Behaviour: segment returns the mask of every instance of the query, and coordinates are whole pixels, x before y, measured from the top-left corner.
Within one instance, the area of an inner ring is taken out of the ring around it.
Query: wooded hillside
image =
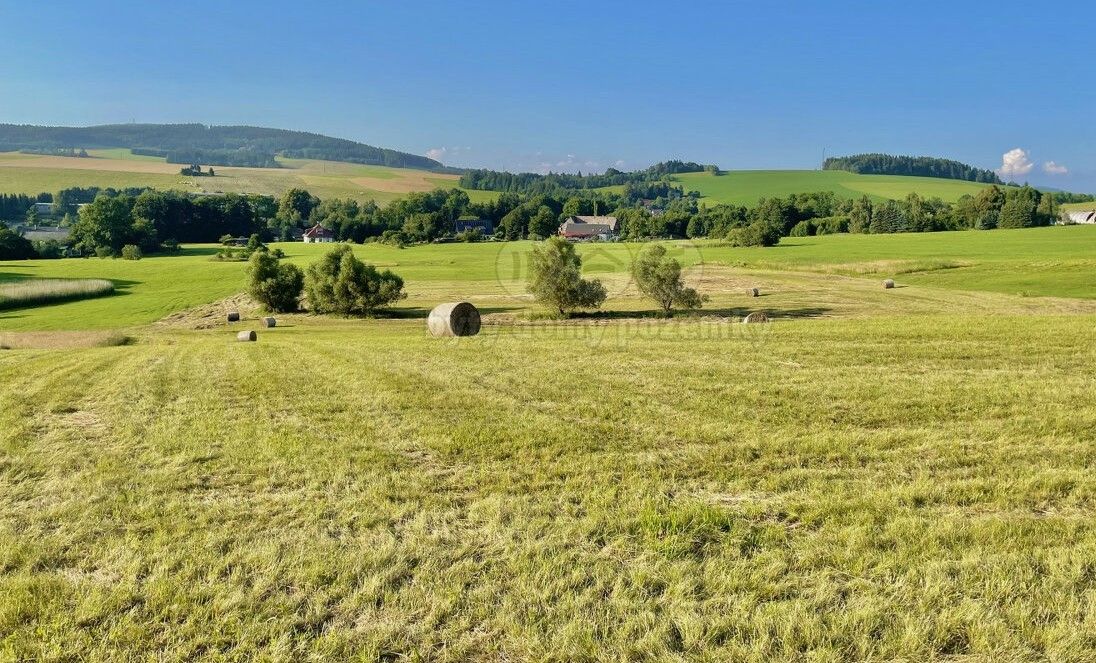
[[[58,127],[0,124],[0,151],[24,151],[47,153],[71,153],[90,148],[129,148],[140,154],[165,157],[169,163],[200,163],[210,165],[276,167],[275,155],[293,158],[321,159],[373,165],[427,169],[441,169],[443,164],[425,157],[313,133],[247,126],[208,126],[200,124],[131,124],[82,127]]]

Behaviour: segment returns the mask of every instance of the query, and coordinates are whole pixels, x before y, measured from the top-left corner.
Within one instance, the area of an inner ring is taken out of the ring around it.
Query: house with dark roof
[[[493,222],[489,219],[481,219],[475,216],[467,215],[463,215],[454,221],[454,232],[459,233],[471,231],[478,229],[483,235],[490,235],[494,233]]]
[[[304,232],[302,240],[306,243],[332,243],[336,241],[335,233],[319,224],[318,223]]]
[[[559,235],[569,240],[576,241],[586,241],[593,240],[612,241],[619,237],[619,230],[618,218],[611,216],[576,215],[566,218],[559,228]]]

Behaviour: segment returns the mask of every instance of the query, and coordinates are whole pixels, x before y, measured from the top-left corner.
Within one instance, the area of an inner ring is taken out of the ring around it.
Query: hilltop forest
[[[992,184],[1003,184],[1002,180],[991,170],[982,169],[952,160],[930,157],[896,156],[878,153],[873,153],[839,157],[833,157],[826,159],[823,166],[824,170],[841,170],[861,174],[877,174],[907,176],[918,176],[961,180]]]
[[[330,160],[370,165],[438,170],[443,168],[441,163],[425,157],[313,133],[247,126],[208,126],[200,124],[129,124],[82,127],[59,127],[0,124],[0,151],[24,151],[34,153],[79,156],[85,149],[104,148],[127,148],[140,155],[163,157],[170,163],[230,166],[278,167],[275,157]]]

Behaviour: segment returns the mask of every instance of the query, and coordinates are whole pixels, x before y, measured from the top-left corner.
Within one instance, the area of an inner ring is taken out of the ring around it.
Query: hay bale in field
[[[264,317],[262,320],[262,325],[267,328],[274,328],[276,325],[276,319],[272,317]]]
[[[887,279],[883,281],[883,285],[884,289],[891,289],[895,287],[895,281],[891,279]]]
[[[760,291],[758,287],[754,287],[747,289],[747,296],[752,297],[760,297]]]
[[[748,324],[761,323],[765,323],[769,322],[769,317],[763,312],[757,311],[749,314],[743,319],[743,323]]]
[[[240,315],[238,311],[230,311],[227,315],[227,321],[231,323],[232,322],[238,322],[240,319]]]
[[[252,330],[250,331],[242,331],[238,332],[237,337],[237,342],[253,342],[257,340],[257,333]]]
[[[430,333],[436,337],[448,337],[473,336],[479,333],[481,325],[480,315],[478,309],[468,302],[452,302],[438,305],[430,313],[427,323]]]

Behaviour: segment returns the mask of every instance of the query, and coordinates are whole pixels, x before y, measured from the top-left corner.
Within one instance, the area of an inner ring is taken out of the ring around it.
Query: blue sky
[[[0,1],[0,122],[79,125],[130,121],[257,125],[308,130],[435,156],[448,165],[533,170],[601,171],[608,166],[636,169],[670,157],[717,163],[724,168],[813,168],[828,154],[875,151],[948,157],[995,169],[1008,152],[1016,180],[1096,192],[1093,55],[1085,33],[1096,21],[1093,3],[835,2],[555,2],[282,3],[235,1],[69,3]]]

